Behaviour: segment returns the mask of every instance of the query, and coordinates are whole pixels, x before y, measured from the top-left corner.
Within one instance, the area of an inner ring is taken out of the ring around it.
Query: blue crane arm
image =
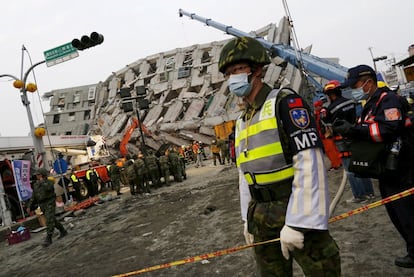
[[[253,37],[259,41],[271,54],[273,57],[278,56],[299,69],[299,63],[296,56],[295,50],[290,45],[276,44],[272,43],[260,37],[255,37],[248,33],[246,33],[237,29],[197,15],[196,14],[187,12],[179,8],[179,16],[181,17],[184,15],[190,17],[190,18],[204,23],[207,25],[223,31],[228,34],[238,37],[244,36]],[[325,79],[330,80],[336,80],[343,82],[347,75],[347,68],[338,64],[329,61],[300,51],[300,55],[302,59],[302,64],[305,70],[313,74],[320,76]]]

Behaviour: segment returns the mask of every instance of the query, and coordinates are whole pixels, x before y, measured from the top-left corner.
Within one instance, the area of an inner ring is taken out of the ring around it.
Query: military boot
[[[47,235],[43,243],[42,244],[43,247],[48,247],[51,243],[52,245],[52,237],[51,235]]]
[[[63,230],[60,230],[60,234],[58,238],[59,239],[60,239],[66,236],[68,233],[65,229],[61,229]]]

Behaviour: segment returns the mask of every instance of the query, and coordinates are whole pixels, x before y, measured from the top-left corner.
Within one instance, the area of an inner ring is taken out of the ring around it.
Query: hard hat
[[[35,172],[36,175],[41,175],[47,177],[49,174],[48,170],[44,168],[38,168]]]
[[[331,92],[338,92],[336,91],[340,92],[341,84],[338,80],[332,80],[328,82],[324,87],[324,92],[327,93],[328,91]]]
[[[414,100],[410,97],[408,97],[406,98],[409,105],[410,105],[414,104]]]
[[[262,44],[254,38],[248,37],[241,37],[230,40],[222,49],[219,60],[219,72],[225,73],[226,69],[229,65],[234,64],[240,62],[245,62],[249,63],[265,65],[270,63],[270,59],[266,50]]]
[[[216,143],[216,140],[212,140],[212,143]]]
[[[383,81],[377,81],[377,87],[379,88],[388,87],[388,85]]]
[[[313,104],[315,108],[316,107],[322,107],[323,106],[323,102],[320,100],[317,101],[313,103],[315,104]]]

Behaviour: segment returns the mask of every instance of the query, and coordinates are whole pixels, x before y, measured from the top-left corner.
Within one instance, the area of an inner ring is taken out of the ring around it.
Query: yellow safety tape
[[[159,265],[153,266],[138,270],[130,272],[117,275],[113,275],[113,277],[124,277],[137,275],[143,273],[185,264],[213,258],[221,256],[239,251],[261,245],[275,242],[280,241],[280,237],[275,239],[269,240],[246,245],[238,246],[205,254],[195,256]],[[385,204],[402,198],[414,194],[414,187],[404,191],[361,207],[339,215],[334,217],[330,218],[328,222],[331,223],[348,217],[368,210]]]

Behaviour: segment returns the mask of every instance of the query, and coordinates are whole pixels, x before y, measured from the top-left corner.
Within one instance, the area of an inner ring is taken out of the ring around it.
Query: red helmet
[[[337,80],[332,80],[328,82],[324,87],[324,92],[326,93],[331,90],[333,90],[340,89],[341,87],[341,83]]]

